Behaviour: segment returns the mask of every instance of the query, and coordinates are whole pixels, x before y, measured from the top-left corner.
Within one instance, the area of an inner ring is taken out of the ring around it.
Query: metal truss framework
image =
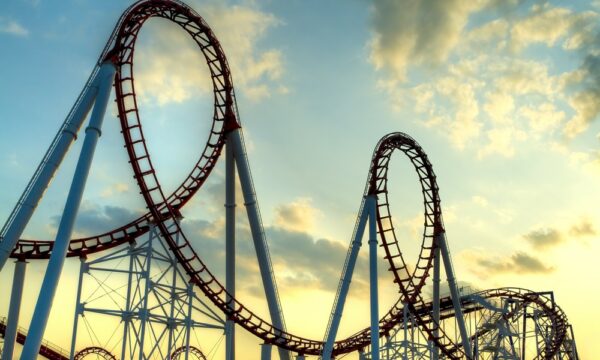
[[[209,329],[224,330],[224,320],[195,294],[193,286],[178,265],[178,261],[167,248],[156,227],[152,226],[145,241],[138,244],[134,242],[128,246],[88,262],[82,259],[80,270],[75,323],[72,340],[71,357],[75,355],[77,340],[79,323],[94,314],[112,317],[117,325],[111,337],[98,344],[110,352],[118,352],[120,359],[139,359],[156,358],[169,359],[183,352],[186,360],[192,346],[198,349],[200,344],[190,343],[194,329]],[[85,323],[91,341],[101,342],[96,333]],[[205,321],[196,320],[200,314]]]
[[[571,326],[561,344],[559,351],[551,355],[546,354],[549,342],[553,337],[555,327],[549,313],[544,309],[544,305],[555,306],[552,292],[548,292],[536,294],[544,301],[531,302],[529,298],[530,292],[523,289],[505,288],[501,289],[473,292],[469,289],[461,292],[461,305],[464,311],[470,342],[474,350],[473,360],[520,360],[541,358],[556,360],[575,360],[579,359]],[[428,360],[433,358],[435,350],[423,329],[417,322],[415,315],[410,313],[406,305],[402,321],[397,324],[387,336],[381,338],[378,358],[382,360],[400,359],[405,360]],[[445,304],[442,308],[442,321],[440,325],[449,333],[456,332],[455,324],[450,320],[453,314],[446,297]],[[373,353],[372,348],[368,348],[362,358],[370,360],[377,358]]]

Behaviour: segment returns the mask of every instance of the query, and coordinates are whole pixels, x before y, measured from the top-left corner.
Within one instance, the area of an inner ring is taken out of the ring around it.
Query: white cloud
[[[515,142],[525,140],[527,137],[526,133],[511,126],[504,127],[495,127],[487,131],[486,134],[488,141],[486,145],[478,151],[478,158],[482,158],[492,154],[497,154],[506,157],[510,157],[514,156],[516,151]]]
[[[579,92],[569,99],[569,103],[572,108],[575,109],[575,115],[569,119],[564,128],[564,132],[567,137],[572,138],[586,130],[591,122],[600,114],[600,88],[598,89],[591,88]]]
[[[29,35],[29,30],[24,27],[16,21],[11,19],[7,19],[0,16],[0,33],[6,33],[11,35],[23,37]]]
[[[478,118],[479,112],[479,104],[475,97],[475,86],[468,82],[461,82],[458,78],[448,77],[438,81],[436,87],[437,92],[451,101],[453,108],[453,117],[447,125],[448,135],[452,143],[459,149],[463,149],[470,140],[479,136],[481,127],[481,123]]]
[[[406,2],[391,0],[375,0],[372,7],[372,26],[374,33],[370,46],[371,50],[370,59],[377,69],[384,69],[391,70],[395,77],[401,81],[406,80],[406,73],[409,65],[440,65],[446,60],[459,41],[470,14],[482,7],[483,1],[456,0],[438,1],[416,1]]]
[[[560,39],[565,37],[572,26],[574,19],[571,17],[572,13],[569,9],[535,5],[532,9],[532,13],[524,19],[514,24],[511,30],[511,46],[515,51],[519,51],[531,44],[536,43],[542,43],[548,46],[552,46]]]
[[[518,116],[528,120],[530,128],[535,134],[542,134],[554,131],[562,123],[566,116],[564,111],[560,110],[553,104],[548,102],[544,102],[536,106],[531,107],[526,105],[520,108]]]
[[[299,198],[287,204],[282,204],[275,209],[275,214],[274,225],[281,228],[291,231],[306,232],[310,232],[313,228],[314,222],[317,217],[321,216],[321,212],[317,209],[313,207],[311,199],[305,198]]]
[[[492,121],[496,124],[505,124],[511,122],[512,113],[515,108],[515,102],[513,96],[506,93],[500,92],[489,92],[486,97],[487,101],[483,106],[485,111]]]
[[[399,2],[379,0],[373,4],[372,19],[373,36],[370,42],[370,60],[382,76],[378,84],[380,89],[389,95],[395,110],[414,113],[416,121],[446,137],[451,145],[457,149],[471,151],[480,158],[495,155],[510,157],[518,153],[518,142],[533,141],[548,145],[574,137],[588,129],[600,112],[600,39],[599,14],[593,11],[578,11],[546,4],[530,6],[517,0],[509,4],[496,1],[481,1],[468,4],[461,1],[434,2],[428,1]],[[573,59],[581,58],[581,65],[576,69],[557,61],[550,51],[558,51]],[[522,50],[534,44],[541,45],[534,53]],[[485,22],[471,21],[475,15],[484,14]],[[419,75],[410,77],[413,69]],[[586,157],[596,159],[590,152]]]
[[[105,198],[109,198],[118,194],[126,193],[130,190],[128,184],[124,183],[115,183],[103,189],[101,193],[101,197]]]
[[[282,53],[276,49],[261,50],[258,44],[269,29],[281,23],[272,15],[253,8],[241,6],[227,6],[217,2],[194,6],[202,9],[201,15],[208,22],[223,48],[228,60],[234,84],[238,92],[254,101],[268,97],[273,93],[281,93],[278,89],[282,86],[280,82],[283,72]],[[160,105],[185,101],[194,95],[206,94],[212,91],[212,85],[208,69],[202,54],[188,34],[176,25],[170,24],[163,20],[152,20],[153,24],[152,31],[137,50],[136,59],[140,59],[136,68],[136,86],[143,100],[155,102]]]

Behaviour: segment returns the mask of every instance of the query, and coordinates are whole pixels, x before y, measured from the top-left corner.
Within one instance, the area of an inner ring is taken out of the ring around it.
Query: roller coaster
[[[579,359],[572,327],[551,293],[509,288],[475,291],[458,287],[446,236],[436,175],[424,149],[411,137],[398,131],[384,136],[375,147],[353,233],[324,338],[312,340],[287,331],[250,168],[229,65],[219,41],[207,23],[190,7],[177,0],[140,0],[129,7],[119,19],[88,80],[1,231],[0,268],[6,271],[8,258],[16,259],[8,318],[0,322],[0,332],[4,339],[2,359],[16,358],[14,343],[24,344],[20,359],[82,359],[86,358],[117,359],[207,359],[206,345],[196,330],[224,332],[226,360],[246,357],[242,354],[236,357],[235,344],[236,326],[261,340],[261,359],[270,359],[273,346],[281,359],[316,357],[323,359],[341,358],[351,353],[363,359]],[[166,194],[157,177],[143,131],[134,82],[134,51],[139,32],[146,21],[157,16],[175,23],[193,39],[207,64],[212,82],[214,103],[212,123],[208,139],[189,175],[172,193]],[[114,86],[122,134],[133,173],[149,212],[130,222],[108,232],[84,238],[73,238],[73,229],[101,129],[106,107]],[[225,158],[225,215],[226,279],[224,285],[206,265],[191,236],[183,232],[181,210],[206,182],[222,154]],[[402,240],[395,230],[388,197],[388,174],[392,153],[399,152],[408,157],[418,176],[424,204],[424,224],[420,252],[415,262],[409,262],[401,250]],[[82,147],[55,241],[22,239],[21,234],[90,112]],[[235,291],[236,177],[240,184],[270,317],[257,314],[237,298]],[[66,257],[81,259],[70,351],[42,341]],[[368,237],[370,326],[340,340],[337,335],[363,237]],[[28,331],[18,326],[26,263],[35,260],[49,262]],[[399,295],[394,304],[380,317],[377,272],[378,247],[382,247]],[[93,328],[93,318],[116,322],[118,327],[108,340],[81,340],[82,328]],[[442,295],[440,288],[442,270],[448,279],[449,295]],[[431,285],[432,296],[426,298],[425,287]]]

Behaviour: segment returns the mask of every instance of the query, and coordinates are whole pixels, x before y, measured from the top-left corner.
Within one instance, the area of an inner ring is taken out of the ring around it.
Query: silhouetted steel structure
[[[141,0],[129,7],[120,18],[88,81],[1,232],[0,269],[10,257],[17,259],[8,325],[1,328],[11,340],[4,348],[5,356],[12,353],[13,341],[25,342],[22,359],[31,359],[45,351],[42,338],[65,257],[80,257],[82,261],[70,359],[93,353],[108,359],[116,357],[100,347],[90,347],[75,353],[78,316],[86,312],[121,317],[124,324],[121,357],[143,359],[153,355],[162,358],[204,358],[204,354],[189,343],[190,332],[197,322],[193,319],[195,289],[226,317],[222,322],[226,335],[226,359],[235,359],[234,323],[264,341],[261,352],[264,359],[271,357],[271,346],[276,346],[281,359],[289,359],[292,351],[298,360],[310,355],[329,359],[351,352],[358,352],[361,358],[378,359],[407,358],[484,359],[491,358],[578,359],[572,331],[565,315],[548,295],[521,289],[500,289],[464,294],[458,288],[444,226],[436,176],[427,155],[418,143],[408,135],[398,132],[384,136],[375,148],[353,235],[324,339],[315,341],[287,332],[249,165],[229,65],[215,34],[195,11],[178,0]],[[136,97],[134,78],[134,49],[139,32],[145,22],[152,17],[168,19],[190,35],[205,58],[213,86],[214,106],[211,130],[206,144],[191,172],[173,193],[166,195],[157,177],[146,143]],[[106,233],[72,240],[72,230],[81,200],[112,85],[115,89],[118,113],[125,145],[136,181],[149,211],[138,219]],[[226,285],[222,284],[208,268],[180,226],[181,210],[211,174],[225,147],[226,151]],[[400,248],[401,242],[394,229],[388,195],[388,172],[391,156],[396,150],[407,156],[419,177],[424,203],[424,229],[420,253],[413,269],[409,268]],[[32,214],[89,112],[91,112],[83,146],[55,241],[19,239]],[[271,321],[257,315],[235,297],[235,178],[239,178]],[[370,273],[370,326],[347,338],[335,340],[361,243],[366,230],[368,234]],[[111,271],[95,265],[123,258],[131,264],[126,271],[115,266],[112,271],[128,274],[124,309],[92,308],[80,299],[84,275],[92,271]],[[17,327],[26,260],[50,259],[27,338]],[[377,244],[382,246],[400,295],[396,303],[380,318],[377,283]],[[151,277],[153,260],[167,262],[172,279]],[[440,296],[441,269],[448,279],[449,297]],[[422,292],[429,277],[433,280],[433,298],[425,300]],[[535,339],[534,354],[526,353],[528,339]],[[98,259],[87,262],[86,257],[99,252],[106,252]],[[147,341],[147,329],[151,329],[155,342]],[[161,324],[158,336],[151,324]],[[154,253],[159,245],[164,247],[164,252]],[[169,338],[166,346],[157,340]],[[152,313],[159,307],[164,314]]]

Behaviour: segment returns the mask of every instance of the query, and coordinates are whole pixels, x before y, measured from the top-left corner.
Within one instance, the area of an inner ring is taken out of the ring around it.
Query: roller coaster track
[[[104,49],[90,78],[93,78],[99,67],[105,61],[113,62],[117,70],[114,83],[120,124],[133,172],[149,211],[134,221],[106,233],[70,241],[68,256],[84,256],[109,249],[131,241],[147,232],[151,224],[156,224],[163,237],[194,285],[218,308],[229,318],[265,342],[302,354],[319,356],[324,345],[322,341],[304,338],[276,328],[229,294],[221,283],[208,268],[191,244],[177,222],[181,209],[203,185],[220,157],[228,133],[241,128],[229,65],[219,41],[204,20],[192,9],[180,1],[170,0],[141,0],[129,7],[120,18]],[[428,157],[418,143],[408,135],[397,132],[383,137],[376,146],[370,165],[364,196],[377,196],[377,228],[390,268],[400,292],[399,299],[380,320],[380,336],[385,335],[399,322],[405,303],[416,318],[418,324],[438,346],[446,357],[452,359],[467,358],[460,344],[455,342],[432,319],[431,303],[423,299],[422,290],[432,269],[435,237],[445,232],[436,177]],[[204,56],[209,69],[213,86],[214,108],[211,129],[207,143],[189,174],[173,193],[166,195],[159,182],[146,144],[139,112],[134,82],[134,53],[137,37],[144,22],[153,17],[165,18],[177,24],[191,36]],[[390,210],[388,192],[388,172],[391,156],[397,149],[408,157],[418,175],[424,201],[424,228],[420,253],[413,271],[409,269],[402,253]],[[512,296],[541,307],[551,319],[555,329],[553,337],[538,358],[549,359],[558,351],[566,332],[567,320],[558,307],[550,305],[537,293],[521,290],[498,289],[487,292],[485,296]],[[48,259],[52,251],[53,241],[21,239],[10,256],[21,259]],[[347,338],[336,341],[333,348],[334,356],[362,349],[368,345],[372,335],[367,328]],[[442,305],[444,316],[452,317],[453,312]],[[472,307],[474,303],[464,303]]]
[[[68,351],[54,344],[47,341],[43,341],[40,348],[39,355],[47,359],[54,360],[69,360],[69,356]],[[19,344],[23,345],[25,342],[27,336],[28,330],[20,326],[17,330],[17,335],[16,340]],[[5,316],[0,319],[0,335],[4,337],[7,325]]]

